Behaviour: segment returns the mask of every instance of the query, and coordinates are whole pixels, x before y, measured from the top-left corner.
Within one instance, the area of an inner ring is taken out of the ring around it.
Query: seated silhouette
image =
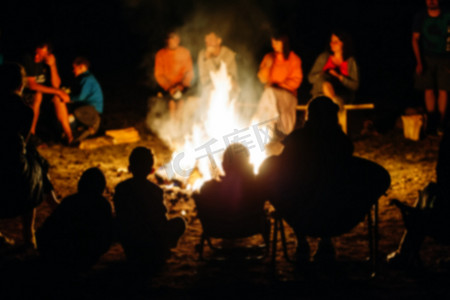
[[[263,234],[266,244],[269,231],[269,226],[267,222],[264,207],[264,199],[257,185],[256,177],[253,172],[253,167],[249,161],[250,154],[247,148],[241,144],[236,143],[229,146],[224,152],[222,165],[225,175],[220,177],[219,180],[211,180],[205,183],[200,190],[194,197],[198,212],[198,216],[202,224],[204,235],[208,237],[231,238],[247,237],[259,233]]]
[[[132,152],[129,158],[129,170],[134,176],[118,184],[115,191],[114,202],[119,232],[119,238],[128,260],[133,263],[143,264],[149,267],[157,267],[162,265],[169,256],[170,252],[170,248],[176,247],[179,239],[184,232],[186,227],[184,219],[180,217],[173,218],[168,220],[166,216],[167,210],[163,202],[163,192],[161,188],[155,184],[147,180],[147,176],[153,172],[154,157],[150,149],[143,147],[136,147]]]
[[[78,183],[78,192],[63,199],[61,203],[49,217],[45,221],[41,228],[37,232],[37,239],[38,249],[44,260],[59,267],[68,270],[85,270],[89,268],[97,262],[101,255],[105,253],[109,248],[112,240],[112,212],[110,204],[102,195],[106,185],[106,181],[102,172],[97,168],[90,168],[83,173]]]
[[[450,245],[450,136],[447,125],[439,150],[439,155],[436,168],[437,182],[431,182],[421,193],[414,207],[411,207],[396,200],[393,201],[401,210],[406,229],[404,233],[398,249],[392,253],[388,255],[387,259],[391,266],[406,268],[414,268],[421,267],[420,249],[424,240],[428,235],[443,244]]]
[[[390,177],[387,171],[377,164],[364,159],[352,156],[353,146],[349,138],[344,134],[339,125],[337,115],[339,108],[331,99],[323,96],[313,99],[310,103],[308,109],[308,118],[304,128],[294,131],[283,141],[285,148],[279,156],[273,156],[266,159],[260,167],[259,176],[259,184],[279,214],[293,228],[298,240],[298,253],[299,259],[309,259],[309,250],[305,236],[322,237],[315,259],[327,258],[334,259],[334,249],[329,238],[347,232],[363,220],[370,208],[387,189],[390,184]]]

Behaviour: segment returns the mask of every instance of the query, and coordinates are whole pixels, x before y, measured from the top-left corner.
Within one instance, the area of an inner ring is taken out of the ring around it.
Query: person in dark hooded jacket
[[[362,221],[374,203],[386,191],[390,184],[390,176],[384,168],[373,162],[353,156],[353,146],[350,140],[343,132],[338,123],[338,115],[339,107],[330,98],[322,96],[312,100],[308,107],[308,118],[304,128],[295,131],[285,138],[283,152],[278,156],[269,157],[261,166],[259,173],[260,186],[280,215],[293,228],[298,240],[298,246],[297,253],[300,259],[309,259],[309,249],[305,236],[321,237],[318,250],[314,256],[314,260],[329,259],[334,259],[334,250],[330,238],[345,233]]]

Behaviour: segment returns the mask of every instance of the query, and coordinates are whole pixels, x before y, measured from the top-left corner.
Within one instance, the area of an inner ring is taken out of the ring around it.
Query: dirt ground
[[[450,257],[450,248],[438,244],[430,239],[426,240],[421,252],[425,268],[422,272],[413,273],[389,269],[382,261],[386,254],[396,249],[404,228],[399,211],[388,203],[393,197],[413,205],[419,190],[425,187],[429,181],[435,180],[435,169],[440,137],[428,137],[417,142],[405,140],[398,129],[385,134],[354,141],[356,155],[379,163],[390,172],[392,183],[387,195],[379,199],[379,252],[380,260],[378,277],[370,278],[371,270],[366,260],[369,254],[366,223],[361,223],[350,232],[334,239],[337,253],[337,263],[331,267],[314,265],[303,268],[296,268],[284,258],[279,244],[275,267],[268,257],[257,261],[234,258],[224,261],[200,261],[195,250],[201,233],[201,225],[196,217],[195,206],[190,198],[175,201],[176,193],[167,193],[165,201],[171,217],[183,213],[188,222],[188,228],[163,270],[152,277],[142,276],[128,269],[121,245],[116,242],[91,271],[75,276],[49,274],[48,270],[38,264],[37,253],[32,251],[13,253],[0,259],[1,295],[50,299],[59,298],[95,299],[108,297],[119,298],[192,298],[200,296],[209,296],[217,298],[250,296],[300,298],[339,298],[343,296],[351,298],[418,298],[433,296],[450,296],[448,285],[450,272],[440,266],[440,259]],[[140,145],[152,148],[157,158],[158,165],[168,160],[171,154],[159,139],[145,130],[143,121],[123,125],[134,125],[139,129],[142,139],[138,143],[118,145],[90,150],[81,150],[56,144],[40,149],[41,154],[51,163],[50,174],[58,196],[63,198],[75,192],[78,179],[85,169],[96,166],[103,171],[107,179],[106,197],[111,201],[116,184],[130,176],[127,170],[127,158],[133,148]],[[20,218],[0,221],[0,232],[21,242]],[[37,210],[36,226],[39,227],[52,211],[44,202]],[[291,230],[287,227],[288,253],[293,256],[296,241]],[[255,237],[243,242],[245,244],[258,244],[261,238]],[[312,253],[318,241],[311,239]],[[210,249],[206,246],[205,257],[212,255]]]

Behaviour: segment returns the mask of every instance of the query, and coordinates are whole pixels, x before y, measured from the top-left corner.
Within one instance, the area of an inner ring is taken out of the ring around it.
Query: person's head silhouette
[[[88,169],[84,171],[78,183],[78,193],[87,193],[102,194],[106,186],[106,180],[104,175],[100,169],[94,167]]]
[[[247,171],[251,166],[249,161],[250,157],[249,149],[243,145],[239,143],[234,143],[229,145],[225,151],[223,156],[223,160],[222,164],[225,174],[234,173],[242,173]]]
[[[309,126],[326,127],[332,127],[338,125],[338,116],[339,106],[335,103],[329,98],[325,96],[320,96],[315,98],[309,103],[308,108],[308,114],[307,123]]]
[[[146,177],[153,172],[154,158],[152,151],[148,148],[140,146],[133,149],[132,153],[130,154],[129,161],[129,170],[133,175],[135,177]]]
[[[13,94],[15,93],[20,95],[25,85],[25,73],[24,68],[20,65],[16,63],[6,63],[0,66],[0,94],[4,95],[9,94]]]

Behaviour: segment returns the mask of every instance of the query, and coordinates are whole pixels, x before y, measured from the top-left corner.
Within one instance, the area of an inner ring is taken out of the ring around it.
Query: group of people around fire
[[[322,238],[314,260],[334,260],[334,251],[331,238],[348,231],[363,219],[371,207],[390,187],[390,174],[378,164],[353,156],[353,145],[339,125],[339,115],[345,103],[352,100],[359,84],[358,69],[348,34],[333,30],[328,50],[318,56],[307,78],[313,86],[305,127],[295,130],[297,91],[303,79],[300,56],[291,51],[287,35],[274,35],[271,40],[273,51],[263,57],[257,76],[265,87],[255,114],[277,115],[274,130],[285,147],[280,155],[270,157],[263,162],[256,176],[253,172],[248,149],[242,144],[232,144],[224,151],[223,164],[224,176],[205,183],[194,197],[203,231],[215,236],[230,238],[258,232],[266,236],[271,226],[263,206],[267,200],[293,229],[297,239],[297,262],[309,261],[309,248],[306,237],[313,236]],[[147,178],[154,170],[154,154],[146,147],[136,147],[129,156],[129,170],[133,177],[118,184],[113,198],[115,218],[110,204],[103,194],[107,180],[99,168],[88,168],[78,181],[78,192],[59,201],[56,197],[48,172],[49,165],[30,141],[35,134],[44,97],[49,94],[67,143],[71,144],[96,132],[99,128],[103,109],[103,95],[97,80],[89,71],[90,62],[80,56],[73,61],[76,84],[69,93],[62,89],[55,58],[48,43],[36,46],[34,57],[26,57],[23,64],[3,63],[0,67],[0,82],[2,138],[8,146],[1,179],[3,198],[0,204],[0,219],[22,216],[24,241],[28,246],[38,249],[43,260],[55,266],[73,270],[84,270],[94,265],[116,239],[120,241],[129,262],[137,266],[152,269],[164,264],[186,229],[186,221],[181,217],[168,219],[162,189]],[[419,199],[417,206],[413,208],[397,202],[402,211],[407,230],[400,248],[389,256],[389,260],[405,267],[419,262],[419,250],[425,236],[430,235],[448,244],[449,183],[449,139],[447,133],[442,139],[437,167],[437,182],[426,188],[426,199]],[[161,96],[167,98],[170,114],[174,115],[181,104],[180,100],[190,87],[194,76],[192,59],[188,50],[180,45],[180,35],[171,32],[167,40],[167,46],[156,54],[155,77],[160,87]],[[225,62],[234,90],[238,92],[235,53],[222,44],[222,38],[214,31],[205,35],[206,46],[198,56],[199,80],[202,92],[211,90],[211,74]],[[421,25],[426,40],[432,22],[443,23],[432,18],[448,18],[448,14],[439,12],[439,1],[427,0],[427,14],[415,23],[413,38],[414,51],[418,60],[417,75],[430,75],[431,69],[425,72],[416,43],[421,37]],[[34,223],[36,208],[45,200],[55,209],[35,234]],[[439,107],[445,102],[448,74],[438,71]],[[436,54],[434,46],[427,45],[426,61],[440,71],[442,56]],[[425,86],[427,107],[432,113],[430,92]],[[1,243],[8,243],[8,238],[1,236]],[[445,124],[441,115],[440,126]]]
[[[272,128],[284,137],[293,131],[296,121],[297,92],[303,80],[302,59],[291,50],[288,36],[283,33],[274,33],[271,38],[272,51],[264,56],[257,72],[258,80],[265,86],[255,114],[255,119],[264,120],[277,119]],[[351,39],[347,33],[340,30],[334,30],[331,35],[329,46],[326,51],[319,55],[307,78],[313,86],[311,93],[313,97],[325,95],[337,103],[342,111],[344,103],[352,102],[359,85],[359,76]],[[158,97],[167,99],[170,118],[175,121],[177,115],[177,111],[181,109],[194,82],[194,66],[189,50],[182,46],[180,35],[175,32],[169,32],[166,41],[166,47],[158,51],[155,58],[154,76],[158,84]],[[199,98],[207,98],[214,87],[211,73],[217,72],[224,65],[231,82],[231,95],[239,95],[238,69],[235,52],[223,44],[223,38],[217,30],[208,32],[205,36],[205,48],[199,52],[197,60]]]
[[[48,173],[49,164],[38,152],[34,143],[29,142],[30,133],[34,116],[32,108],[26,105],[22,97],[27,78],[23,67],[15,63],[5,63],[0,68],[0,83],[2,139],[8,145],[6,159],[2,160],[3,171],[1,176],[2,192],[3,197],[0,203],[0,219],[22,216],[23,237],[26,248],[37,248],[43,260],[55,267],[70,271],[79,271],[88,269],[108,250],[113,240],[113,236],[117,236],[121,242],[128,259],[132,262],[144,263],[148,267],[156,267],[162,264],[169,254],[168,249],[175,246],[185,229],[185,222],[182,218],[167,219],[162,189],[147,180],[147,176],[153,172],[154,156],[148,148],[140,147],[134,149],[129,158],[129,169],[134,177],[119,184],[113,199],[118,227],[114,225],[111,205],[103,195],[106,185],[106,178],[99,168],[90,168],[83,173],[78,183],[78,192],[65,198],[61,202],[56,198]],[[54,210],[35,234],[34,222],[37,208],[45,199]],[[2,247],[11,242],[7,237],[1,236]]]

